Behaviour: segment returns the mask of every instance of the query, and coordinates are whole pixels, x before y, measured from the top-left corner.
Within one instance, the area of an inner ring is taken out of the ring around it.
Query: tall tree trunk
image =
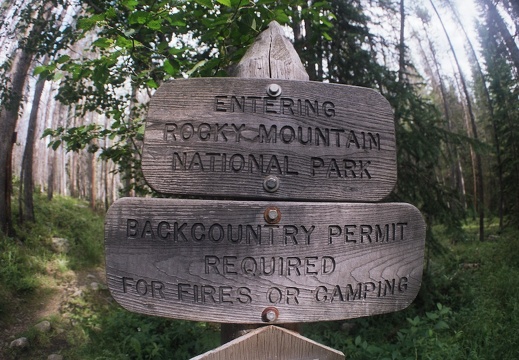
[[[398,80],[401,85],[404,81],[405,67],[405,13],[404,0],[400,0],[400,34],[398,50],[399,48],[399,63]]]
[[[11,91],[10,99],[7,104],[2,104],[0,108],[0,231],[6,234],[13,234],[11,211],[12,177],[12,159],[13,135],[15,131],[26,78],[33,59],[33,53],[27,49],[19,49],[12,64]],[[35,24],[28,35],[28,39],[36,39],[40,37],[43,30],[44,21],[40,21]],[[37,19],[45,20],[50,17],[53,4],[49,2],[41,7]]]
[[[475,115],[472,108],[472,104],[464,76],[448,32],[438,11],[432,0],[429,0],[439,20],[448,42],[456,64],[460,78],[460,80],[465,98],[468,112],[470,119],[473,138],[477,141],[478,137]],[[479,237],[480,241],[484,241],[484,193],[481,155],[476,152],[476,165],[477,179],[475,192],[475,196],[477,199],[477,209],[479,216]]]
[[[501,0],[508,13],[514,22],[516,35],[519,34],[519,1],[515,0]]]
[[[309,76],[310,80],[317,80],[317,58],[314,47],[315,45],[315,37],[310,19],[308,18],[303,18],[304,22],[305,30],[305,38],[304,42],[305,44],[305,48],[304,52],[306,56],[303,57],[308,61],[308,65],[306,69]],[[313,0],[309,0],[307,6],[309,10],[313,5]]]
[[[444,112],[444,116],[446,121],[447,130],[452,133],[452,125],[451,112],[449,106],[448,96],[442,76],[440,66],[435,48],[427,32],[425,19],[423,22],[423,29],[427,39],[429,50],[431,53],[434,67],[434,71],[438,80],[438,85]],[[463,175],[461,168],[461,161],[456,147],[449,143],[447,147],[448,154],[451,165],[450,173],[451,179],[451,188],[457,190],[463,204],[465,204],[465,193]]]
[[[451,0],[448,0],[447,2],[456,21],[462,30],[470,50],[476,66],[477,71],[481,80],[483,92],[487,103],[487,107],[492,125],[498,171],[498,176],[499,198],[498,202],[499,226],[500,232],[503,228],[504,204],[503,168],[501,156],[501,149],[496,120],[494,114],[494,105],[486,82],[486,78],[483,72],[478,56],[462,22]]]
[[[90,153],[90,186],[91,187],[90,194],[91,201],[90,205],[92,209],[92,210],[96,210],[97,190],[97,164],[96,159],[97,161],[96,154],[94,153]]]
[[[509,52],[511,59],[515,66],[518,73],[519,73],[519,49],[516,44],[514,38],[510,33],[505,22],[499,13],[494,3],[490,0],[483,0],[492,19],[496,24]]]
[[[28,126],[26,142],[22,160],[20,176],[19,207],[19,217],[20,223],[27,221],[34,221],[35,217],[34,213],[33,194],[34,190],[33,171],[33,160],[34,148],[36,137],[36,131],[38,119],[39,105],[45,84],[45,79],[39,79],[36,84]]]
[[[0,229],[4,234],[11,235],[13,234],[11,211],[12,177],[12,158],[13,138],[15,131],[18,118],[18,112],[23,94],[23,90],[26,78],[33,56],[25,51],[21,50],[17,55],[13,64],[12,89],[11,98],[8,104],[3,105],[0,109]]]

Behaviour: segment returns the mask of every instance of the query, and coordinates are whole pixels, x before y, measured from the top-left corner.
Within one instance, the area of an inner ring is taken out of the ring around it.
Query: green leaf
[[[180,19],[174,19],[176,20],[171,20],[171,22],[170,22],[172,26],[182,27],[186,27],[187,25],[187,24],[184,20]]]
[[[199,68],[203,66],[207,61],[208,60],[204,60],[200,61],[191,69],[187,72],[187,75],[190,76]]]
[[[43,65],[41,66],[39,66],[35,67],[34,72],[33,70],[33,75],[36,76],[43,73],[48,70],[47,66]]]
[[[158,84],[152,79],[151,78],[146,81],[147,86],[149,86],[151,88],[156,89],[158,88]]]
[[[124,7],[125,6],[130,10],[134,10],[135,8],[139,3],[139,1],[137,0],[127,0],[123,2]]]
[[[121,36],[118,36],[116,41],[116,45],[122,48],[132,48],[133,46],[133,42],[130,40],[120,35]]]
[[[427,312],[426,313],[427,318],[431,319],[432,320],[437,320],[439,317],[439,315],[435,313]]]
[[[50,136],[54,136],[54,130],[50,128],[46,128],[43,132],[41,138],[43,139],[45,137]]]
[[[217,0],[217,2],[228,7],[232,7],[231,1],[229,0]]]
[[[136,29],[130,28],[131,29],[127,29],[123,31],[123,33],[125,36],[126,37],[130,37],[136,33],[137,31]]]
[[[195,2],[205,7],[212,9],[214,8],[211,0],[195,0]]]
[[[281,24],[285,24],[289,22],[290,20],[286,13],[281,9],[277,9],[275,12],[275,20],[279,22]]]
[[[99,14],[95,15],[78,19],[77,24],[78,29],[84,30],[86,31],[90,30],[97,25],[97,23],[105,19],[105,14]]]
[[[70,60],[70,56],[68,55],[63,55],[57,59],[57,63],[62,64]]]
[[[332,39],[330,35],[326,32],[323,32],[322,34],[325,39],[325,40],[330,41],[332,41]]]
[[[61,140],[57,140],[54,142],[49,143],[49,147],[50,145],[54,151],[55,150],[61,145]]]
[[[163,67],[165,72],[172,76],[176,75],[179,69],[178,63],[174,62],[176,61],[171,61],[168,59],[164,62],[164,66]]]
[[[168,53],[172,55],[176,55],[184,53],[185,49],[186,48],[170,48],[168,51]]]
[[[152,29],[153,30],[159,30],[161,29],[162,21],[157,19],[156,20],[152,20],[147,24],[148,28]]]
[[[64,74],[60,72],[56,73],[55,73],[53,77],[53,81],[57,81],[62,79],[63,77],[64,79]]]
[[[362,338],[359,336],[358,335],[355,339],[355,345],[358,346],[362,343]]]
[[[149,15],[149,13],[144,11],[136,11],[129,16],[128,21],[131,24],[139,24],[141,25],[146,23]]]
[[[108,48],[111,44],[111,40],[109,39],[104,38],[100,38],[93,42],[92,46],[97,47],[103,49]]]
[[[450,328],[448,324],[445,321],[441,320],[436,323],[436,324],[434,328],[437,330],[441,330],[448,329]]]

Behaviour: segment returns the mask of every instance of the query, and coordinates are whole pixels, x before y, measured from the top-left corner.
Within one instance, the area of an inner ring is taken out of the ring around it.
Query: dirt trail
[[[76,271],[69,270],[65,272],[61,272],[54,269],[47,269],[47,274],[40,279],[41,284],[34,293],[25,297],[21,296],[9,300],[9,313],[0,322],[0,359],[46,359],[49,354],[58,352],[68,345],[65,338],[64,329],[67,325],[70,305],[74,298],[82,296],[85,291],[91,291],[91,285],[94,281],[99,284],[105,284],[105,278],[104,269],[100,268]],[[9,349],[9,344],[14,340],[22,336],[35,325],[44,320],[49,320],[51,324],[51,343],[43,349],[35,349],[31,344],[23,353]]]

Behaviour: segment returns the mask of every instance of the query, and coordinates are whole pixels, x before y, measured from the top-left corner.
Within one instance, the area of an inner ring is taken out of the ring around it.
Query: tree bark
[[[477,141],[478,135],[475,117],[472,107],[472,103],[466,82],[448,32],[445,27],[444,23],[433,1],[429,0],[439,20],[448,42],[455,61],[460,78],[460,80],[465,98],[470,121],[473,138]],[[480,241],[484,241],[484,202],[482,164],[481,156],[476,151],[475,154],[476,168],[477,178],[475,192],[475,196],[477,199],[476,205],[479,216],[479,237]]]
[[[19,217],[20,223],[27,221],[34,221],[35,217],[34,212],[33,194],[34,190],[33,171],[33,161],[34,147],[36,139],[36,130],[38,121],[39,105],[45,84],[45,79],[39,79],[36,84],[31,111],[29,119],[27,134],[25,147],[23,155],[20,176],[19,207]]]
[[[515,66],[518,73],[519,73],[519,49],[516,44],[514,38],[510,33],[508,29],[506,24],[501,16],[498,11],[492,0],[484,0],[484,4],[485,4],[491,17],[497,26],[509,52],[511,59]]]
[[[405,67],[405,13],[404,0],[400,0],[400,34],[398,50],[399,48],[399,63],[398,80],[401,85],[404,81]]]
[[[431,52],[434,68],[434,70],[431,69],[431,76],[433,71],[438,79],[438,84],[445,118],[448,132],[452,132],[452,126],[451,109],[450,111],[448,96],[443,79],[442,79],[440,66],[435,48],[428,34],[426,27],[426,23],[422,18],[423,24],[423,29],[427,39],[429,50]],[[449,143],[447,146],[447,150],[451,166],[450,172],[451,180],[451,188],[457,190],[463,204],[465,204],[465,191],[464,187],[463,174],[461,170],[461,162],[456,147]]]
[[[478,56],[462,22],[461,21],[455,8],[450,0],[447,1],[452,13],[463,32],[470,50],[475,62],[477,70],[481,80],[484,94],[487,104],[487,108],[492,125],[493,130],[493,134],[496,152],[496,158],[498,169],[498,176],[499,198],[498,202],[499,226],[500,232],[503,228],[504,204],[503,170],[503,166],[501,158],[501,150],[496,121],[494,115],[494,108],[493,103],[480,62]]]
[[[90,205],[92,209],[92,210],[96,210],[97,190],[97,167],[96,154],[94,153],[90,153],[90,184],[91,188],[90,195],[91,201]],[[95,140],[94,143],[95,145]]]
[[[15,131],[18,119],[18,114],[24,90],[24,86],[34,55],[31,49],[27,49],[23,48],[18,50],[12,65],[11,90],[10,100],[5,104],[0,107],[0,231],[10,236],[13,232],[11,210],[12,178],[12,159],[13,135]],[[38,19],[45,20],[51,16],[52,2],[47,2],[40,10],[37,16]],[[44,21],[39,21],[32,28],[28,36],[29,39],[39,38],[43,30]]]
[[[13,64],[12,89],[11,87],[12,94],[9,103],[0,108],[0,229],[4,234],[13,235],[11,211],[12,177],[12,158],[13,138],[15,131],[18,118],[18,112],[23,94],[23,89],[25,81],[32,59],[32,55],[22,50],[18,52]]]

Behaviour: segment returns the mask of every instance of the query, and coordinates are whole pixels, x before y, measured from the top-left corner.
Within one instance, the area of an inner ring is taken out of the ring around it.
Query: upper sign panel
[[[174,80],[163,84],[152,98],[146,123],[142,168],[148,184],[158,192],[164,193],[190,195],[303,200],[360,201],[379,201],[392,191],[397,177],[395,135],[392,109],[386,99],[372,89],[325,83],[267,79],[213,78]]]

